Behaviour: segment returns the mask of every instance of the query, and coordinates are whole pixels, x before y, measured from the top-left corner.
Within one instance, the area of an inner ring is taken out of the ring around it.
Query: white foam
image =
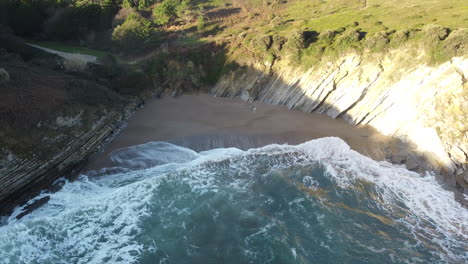
[[[52,194],[49,203],[20,220],[13,220],[7,225],[0,228],[0,259],[8,263],[29,263],[33,260],[39,263],[65,263],[70,261],[78,263],[101,263],[105,260],[115,263],[130,263],[136,260],[135,253],[141,252],[145,247],[132,239],[140,230],[138,224],[141,219],[148,215],[148,208],[149,200],[159,181],[152,179],[148,179],[118,188],[111,188],[99,185],[84,177],[71,183],[66,183],[61,191]]]
[[[195,151],[165,142],[149,142],[147,143],[127,148],[116,150],[110,154],[110,158],[116,166],[137,169],[142,169],[164,164],[173,163],[179,164],[188,162],[195,159],[200,156]]]
[[[266,166],[285,168],[292,165],[320,163],[337,186],[344,189],[352,189],[356,180],[364,180],[374,184],[385,210],[396,213],[404,210],[408,214],[397,220],[407,226],[415,236],[422,236],[436,244],[442,252],[441,258],[449,262],[461,262],[468,256],[452,255],[456,248],[467,248],[468,234],[468,211],[455,201],[452,193],[443,189],[431,174],[423,175],[408,171],[404,167],[374,161],[352,150],[345,142],[338,138],[322,138],[295,146],[285,145],[271,145],[246,151],[233,148],[211,150],[199,153],[167,143],[155,142],[113,153],[113,160],[120,165],[131,167],[144,167],[145,169],[91,178],[83,176],[74,182],[67,182],[61,191],[50,195],[50,201],[44,206],[19,220],[10,217],[8,225],[0,227],[0,259],[6,263],[28,262],[32,261],[62,263],[64,258],[77,263],[100,263],[106,260],[113,263],[129,263],[135,261],[143,250],[154,250],[156,246],[147,247],[134,239],[141,230],[139,224],[149,213],[150,201],[157,191],[157,187],[162,179],[167,179],[169,172],[179,172],[170,175],[191,186],[193,192],[216,192],[221,180],[212,172],[224,166],[241,174],[230,179],[229,186],[243,191],[248,181],[242,180],[252,176],[251,164],[259,158],[265,157]],[[274,221],[245,239],[245,243],[255,236],[266,234],[267,230],[275,225]],[[314,189],[318,187],[318,182],[307,176],[303,178],[304,186]],[[301,199],[289,204],[299,207]],[[22,210],[17,208],[16,215]]]

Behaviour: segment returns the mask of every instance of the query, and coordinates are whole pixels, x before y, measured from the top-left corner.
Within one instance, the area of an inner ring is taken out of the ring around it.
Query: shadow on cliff
[[[364,118],[358,120],[348,113],[362,97],[345,109],[339,109],[335,106],[327,102],[327,98],[331,95],[335,88],[335,83],[326,95],[321,95],[320,100],[315,99],[310,96],[306,88],[302,87],[298,80],[294,83],[286,82],[282,77],[275,73],[271,65],[266,66],[264,71],[250,66],[242,66],[235,64],[228,65],[229,70],[210,91],[211,95],[231,98],[238,97],[246,101],[257,101],[270,104],[283,105],[293,110],[326,114],[331,118],[344,120],[351,125],[355,123],[359,124]],[[409,170],[421,173],[428,171],[435,172],[438,182],[447,189],[455,192],[456,199],[467,205],[463,197],[463,189],[457,182],[453,171],[449,171],[446,164],[442,164],[434,153],[420,150],[414,142],[393,137],[385,136],[372,127],[373,132],[369,137],[363,136],[362,140],[367,144],[380,145],[385,147],[377,149],[372,153],[360,153],[377,160],[385,160],[394,164],[404,165]],[[346,138],[340,137],[354,149],[358,150],[355,143]],[[364,130],[369,128],[369,125],[356,125]],[[337,136],[333,134],[326,136]],[[282,87],[276,90],[275,87]]]

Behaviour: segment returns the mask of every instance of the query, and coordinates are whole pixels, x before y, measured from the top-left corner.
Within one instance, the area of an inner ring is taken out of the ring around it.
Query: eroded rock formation
[[[467,191],[468,187],[468,86],[466,80],[468,73],[468,58],[454,58],[450,61],[436,66],[430,66],[424,63],[423,55],[410,50],[395,50],[386,54],[350,54],[331,62],[323,62],[306,71],[291,65],[285,61],[278,61],[273,64],[260,61],[244,64],[236,70],[225,75],[211,91],[212,95],[232,97],[237,96],[249,101],[258,100],[266,103],[286,105],[290,108],[308,112],[320,112],[335,118],[342,118],[354,125],[369,124],[384,134],[401,139],[414,149],[425,163],[423,170],[433,170],[446,176],[452,184]],[[410,170],[418,167],[405,153],[397,157],[389,157],[390,161],[405,163]]]

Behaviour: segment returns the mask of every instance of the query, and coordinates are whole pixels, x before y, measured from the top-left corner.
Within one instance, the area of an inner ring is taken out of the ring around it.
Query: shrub
[[[305,48],[306,44],[304,38],[303,31],[297,30],[293,30],[289,35],[285,44],[284,47],[286,54],[292,62],[300,62],[300,58],[302,50],[303,49]]]
[[[122,7],[114,17],[112,23],[112,27],[114,28],[118,26],[123,24],[129,15],[135,12],[132,8],[126,7]]]
[[[252,40],[252,43],[255,49],[260,51],[265,52],[270,49],[270,48],[272,44],[272,37],[268,35],[260,35],[258,36]]]
[[[142,17],[136,13],[131,13],[127,18],[123,24],[114,29],[114,31],[112,34],[112,40],[121,51],[128,53],[137,53],[142,50],[143,50],[156,43],[157,43],[157,32],[152,25],[150,21]]]
[[[318,38],[320,42],[324,43],[322,44],[331,45],[333,43],[334,39],[337,34],[335,31],[330,30],[326,30],[326,31],[320,33]]]
[[[154,21],[155,23],[160,25],[164,25],[170,22],[176,15],[175,6],[174,1],[170,0],[165,0],[160,4],[153,10],[153,14],[155,18]]]
[[[271,48],[276,51],[278,52],[281,51],[281,50],[283,46],[287,41],[287,39],[277,34],[274,34],[272,38],[272,43]]]
[[[165,25],[169,23],[179,17],[183,17],[186,13],[188,11],[192,8],[192,4],[190,0],[165,0],[157,6],[153,11],[154,21],[157,24],[161,25]]]
[[[197,20],[197,29],[200,31],[204,29],[205,27],[205,18],[201,15],[200,15]]]
[[[139,0],[138,5],[138,9],[144,9],[149,6],[148,5],[148,4],[146,0]]]
[[[359,46],[360,35],[358,31],[354,29],[350,29],[343,34],[338,37],[335,42],[334,45],[337,50],[339,50],[343,51],[351,48],[355,48]]]
[[[445,40],[443,46],[444,44],[444,51],[447,55],[449,58],[457,56],[462,56],[468,54],[468,29],[466,28],[462,28],[464,29],[459,29],[452,32]]]
[[[439,25],[431,24],[429,25],[428,25],[423,28],[423,32],[427,42],[434,43],[443,40],[447,37],[449,33],[447,29]]]
[[[273,63],[276,58],[274,54],[268,53],[265,57],[266,62],[271,63],[269,64]]]
[[[449,35],[449,31],[445,28],[439,25],[430,24],[430,25],[425,26],[422,30],[424,38],[424,46],[426,53],[429,57],[429,63],[434,64],[440,63],[445,61],[449,58],[446,53],[442,41]]]
[[[388,37],[388,34],[384,31],[379,31],[381,32],[376,32],[373,36],[366,40],[365,47],[373,51],[383,51],[386,47],[387,45],[390,41]]]
[[[73,40],[84,39],[90,31],[101,31],[106,29],[111,23],[112,16],[109,16],[108,19],[102,19],[104,18],[101,6],[93,4],[74,7],[68,7],[57,11],[46,23],[45,30],[48,35],[54,38],[62,40]]]
[[[405,30],[399,30],[394,33],[392,37],[391,42],[393,45],[398,46],[402,44],[408,40],[409,36],[409,31]]]
[[[306,44],[303,31],[295,30],[289,34],[289,35],[283,49],[286,53],[286,54],[292,62],[300,62],[301,55],[303,50],[306,46]]]
[[[24,36],[33,36],[39,33],[42,25],[45,19],[45,17],[41,11],[43,11],[40,1],[22,1],[4,0],[0,0],[0,24],[6,25],[10,27],[18,34]]]

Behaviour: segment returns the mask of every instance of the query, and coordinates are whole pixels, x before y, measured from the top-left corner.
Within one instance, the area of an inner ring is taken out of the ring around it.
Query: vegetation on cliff
[[[90,0],[75,1],[41,0],[37,1],[27,0],[16,1],[7,0],[2,3],[1,24],[8,25],[20,36],[39,41],[56,41],[108,51],[125,56],[142,55],[161,50],[161,46],[182,47],[205,42],[221,42],[227,45],[228,52],[243,54],[250,51],[253,56],[259,56],[272,63],[278,59],[285,59],[307,68],[313,65],[325,57],[334,57],[349,52],[384,52],[403,45],[424,48],[429,63],[440,63],[454,56],[460,56],[468,53],[468,9],[464,0],[422,2],[418,0],[401,1],[375,0],[370,1],[354,0],[330,0],[326,1],[312,0],[267,1],[245,0]]]

